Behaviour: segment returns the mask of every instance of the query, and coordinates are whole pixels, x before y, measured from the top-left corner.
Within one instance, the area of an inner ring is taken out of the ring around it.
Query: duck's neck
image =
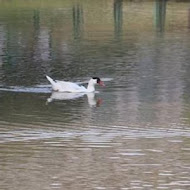
[[[87,91],[90,92],[94,92],[95,91],[95,87],[94,83],[90,80],[87,87]]]

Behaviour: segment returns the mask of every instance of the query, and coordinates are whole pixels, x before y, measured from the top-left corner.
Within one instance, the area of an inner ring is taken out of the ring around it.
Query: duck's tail
[[[46,75],[47,80],[53,85],[56,83],[53,79]]]

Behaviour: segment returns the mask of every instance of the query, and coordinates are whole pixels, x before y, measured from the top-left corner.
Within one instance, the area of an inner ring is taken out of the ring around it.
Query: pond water
[[[190,63],[190,1],[136,0],[84,0],[79,1],[61,0],[36,0],[32,1],[18,0],[0,0],[0,189],[6,190],[63,189],[81,190],[92,189],[102,190],[153,189],[190,189]],[[93,76],[99,76],[105,83],[106,87],[97,87],[95,93],[86,94],[52,93],[50,85],[44,75],[48,75],[55,79],[71,81],[82,83]]]

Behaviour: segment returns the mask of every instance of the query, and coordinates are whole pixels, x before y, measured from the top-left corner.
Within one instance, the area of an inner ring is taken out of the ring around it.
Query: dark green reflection
[[[114,26],[115,36],[116,38],[120,37],[122,33],[123,17],[123,0],[114,0]]]
[[[33,15],[34,13],[33,17],[33,21],[35,30],[39,30],[40,26],[40,12],[37,8],[35,11],[34,9]]]
[[[167,0],[156,0],[155,3],[155,22],[156,30],[159,32],[164,32],[165,26],[166,12],[166,8]]]
[[[83,9],[82,5],[78,4],[77,4],[73,6],[73,31],[74,39],[80,39],[82,37],[83,29]]]

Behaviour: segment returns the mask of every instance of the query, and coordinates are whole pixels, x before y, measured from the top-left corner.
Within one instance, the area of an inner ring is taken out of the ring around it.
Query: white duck
[[[101,86],[105,86],[103,82],[103,81],[99,80],[101,79],[97,77],[94,77],[89,80],[87,88],[85,88],[85,87],[72,82],[62,81],[54,80],[48,76],[45,77],[49,80],[50,84],[51,82],[52,88],[53,90],[59,92],[72,92],[76,93],[77,91],[77,93],[81,92],[83,93],[94,92],[95,90],[95,85],[98,84]]]

